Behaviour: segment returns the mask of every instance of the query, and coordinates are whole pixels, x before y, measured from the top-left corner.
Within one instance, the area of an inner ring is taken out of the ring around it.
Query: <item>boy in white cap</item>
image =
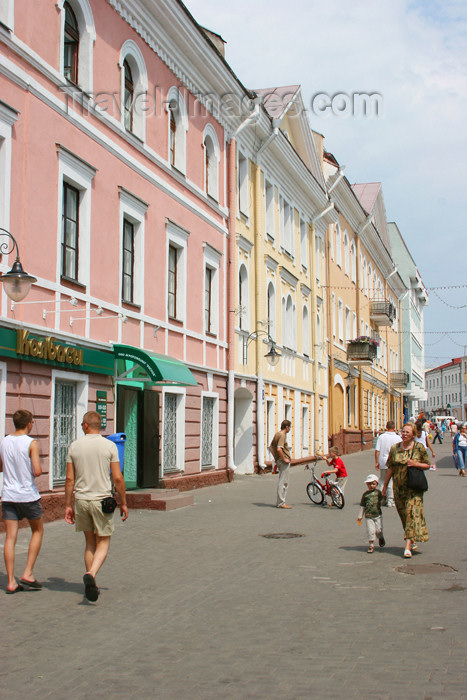
[[[365,515],[365,520],[369,544],[367,552],[374,553],[374,542],[376,536],[378,538],[380,548],[385,546],[385,540],[383,535],[382,516],[382,511],[381,507],[383,500],[382,492],[377,488],[378,484],[378,477],[374,474],[369,474],[365,481],[367,489],[363,494],[361,498],[359,515],[357,519],[358,524],[361,525],[363,515]]]

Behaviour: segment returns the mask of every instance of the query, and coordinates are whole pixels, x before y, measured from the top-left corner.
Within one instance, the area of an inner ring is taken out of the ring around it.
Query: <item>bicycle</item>
[[[337,508],[342,509],[345,504],[344,494],[338,484],[330,479],[330,475],[325,472],[320,476],[324,479],[324,483],[320,482],[315,475],[314,466],[307,465],[304,469],[312,471],[312,477],[310,483],[306,485],[307,494],[311,501],[317,505],[322,505],[325,499],[325,495],[330,497],[333,503]]]

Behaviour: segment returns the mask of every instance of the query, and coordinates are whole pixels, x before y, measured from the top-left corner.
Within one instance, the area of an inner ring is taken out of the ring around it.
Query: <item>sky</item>
[[[428,369],[467,353],[467,2],[463,0],[287,0],[241,0],[223,5],[217,0],[186,0],[185,4],[198,23],[221,35],[226,42],[226,59],[242,83],[251,89],[300,83],[311,127],[325,136],[325,146],[346,169],[345,174],[349,182],[382,182],[388,222],[395,220],[416,263],[429,295],[429,303],[425,310],[425,361]],[[380,94],[380,111],[365,115],[351,107],[344,116],[338,102],[335,109],[322,114],[315,96],[341,94]]]

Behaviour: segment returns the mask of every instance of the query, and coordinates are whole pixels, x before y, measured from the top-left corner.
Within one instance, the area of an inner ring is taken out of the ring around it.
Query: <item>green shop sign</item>
[[[30,330],[0,328],[0,355],[17,359],[24,359],[59,368],[73,369],[93,373],[109,375],[114,375],[114,356],[111,351],[97,350],[89,348],[83,348],[57,341],[55,337],[51,336],[42,337],[31,334]]]

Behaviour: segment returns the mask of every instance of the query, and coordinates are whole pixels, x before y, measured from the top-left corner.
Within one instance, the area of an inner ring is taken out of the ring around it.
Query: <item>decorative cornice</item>
[[[252,249],[253,249],[253,243],[251,242],[246,238],[240,234],[237,234],[236,239],[237,237],[237,243],[239,248],[249,255],[250,254]]]
[[[264,256],[267,269],[274,273],[276,272],[279,263],[270,256],[266,254],[265,256]]]
[[[298,282],[298,278],[293,275],[290,271],[283,266],[280,266],[279,268],[281,279],[295,289],[297,288]]]

